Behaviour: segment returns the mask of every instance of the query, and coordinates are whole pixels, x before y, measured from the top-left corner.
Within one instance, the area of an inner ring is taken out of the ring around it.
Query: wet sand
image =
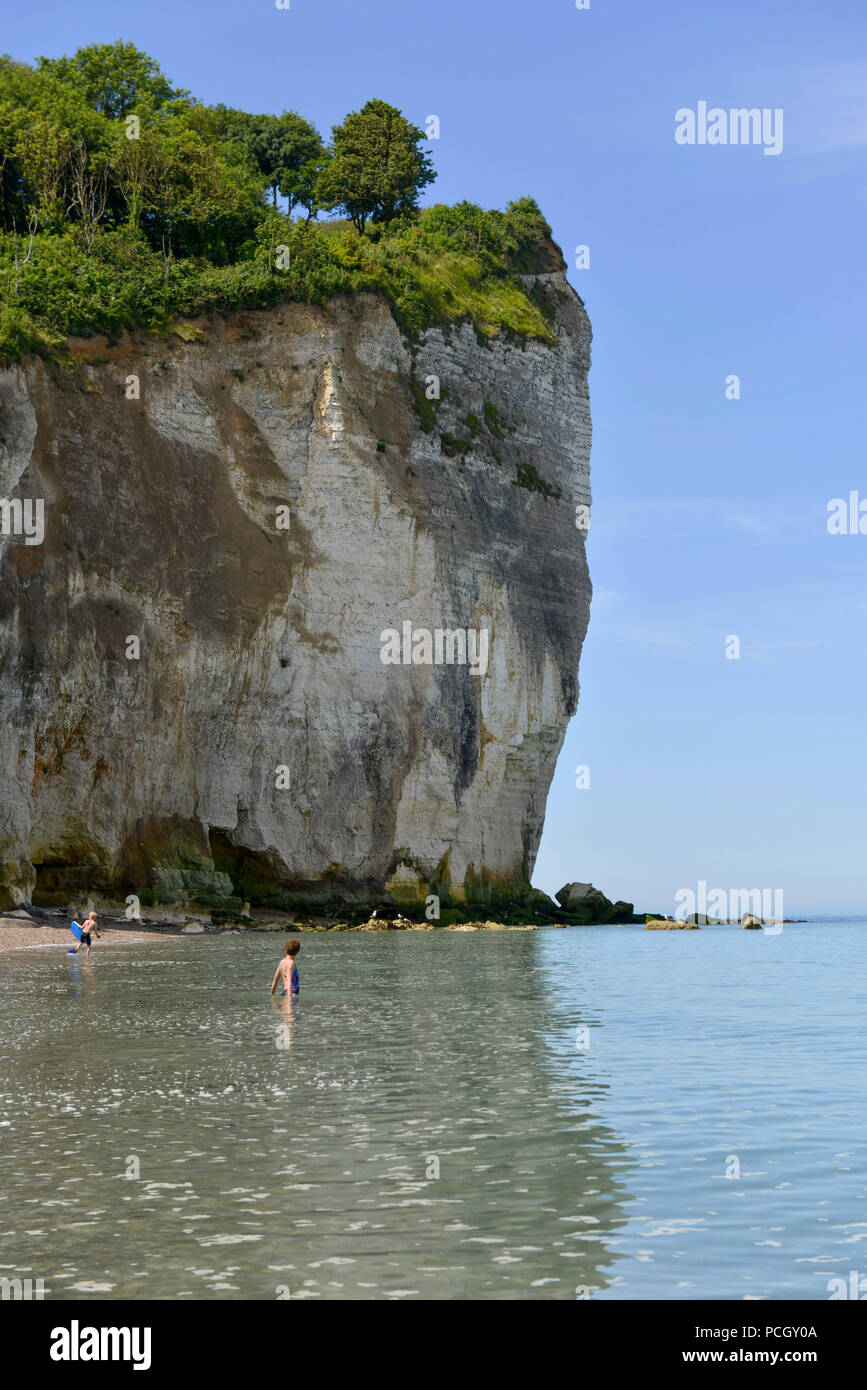
[[[56,925],[0,916],[0,953],[28,949],[42,949],[60,952],[70,949],[76,944],[67,922]],[[91,959],[104,946],[114,946],[120,944],[139,944],[160,939],[164,933],[146,930],[101,928],[101,939],[92,938]]]

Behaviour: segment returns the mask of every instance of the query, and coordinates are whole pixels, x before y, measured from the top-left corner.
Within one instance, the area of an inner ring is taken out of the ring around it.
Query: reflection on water
[[[279,937],[167,940],[95,951],[91,960],[26,951],[0,961],[0,1275],[44,1278],[49,1297],[324,1298],[827,1297],[826,1280],[855,1266],[867,1232],[857,1027],[864,1010],[854,971],[863,925],[788,927],[778,938],[726,929],[651,935],[629,927],[526,933],[303,936],[301,999],[267,993],[283,943]],[[725,1176],[732,1157],[741,1176]]]

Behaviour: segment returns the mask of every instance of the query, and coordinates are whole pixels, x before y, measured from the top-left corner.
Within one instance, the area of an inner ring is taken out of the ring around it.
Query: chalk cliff
[[[52,894],[63,901],[85,892],[223,901],[231,894],[289,903],[379,898],[495,901],[526,892],[541,834],[547,791],[577,693],[577,673],[591,593],[576,505],[589,503],[589,322],[556,257],[553,268],[526,281],[548,304],[557,341],[478,340],[469,324],[408,341],[378,295],[338,299],[323,307],[292,304],[201,320],[170,338],[78,339],[71,370],[33,358],[0,374],[0,498],[44,499],[46,532],[40,545],[0,536],[0,905]],[[383,631],[488,630],[489,648],[484,672],[463,664],[383,664]]]

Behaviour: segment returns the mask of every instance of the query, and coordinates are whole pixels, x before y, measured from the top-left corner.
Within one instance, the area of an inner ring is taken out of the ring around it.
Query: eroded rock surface
[[[589,503],[589,324],[580,301],[559,271],[539,277],[556,309],[557,344],[497,340],[482,346],[468,325],[409,344],[379,296],[334,300],[326,308],[293,304],[200,322],[201,340],[80,340],[71,374],[36,359],[0,374],[0,496],[45,499],[45,538],[40,546],[0,536],[0,878],[8,905],[37,895],[135,892],[204,901],[287,893],[297,901],[390,896],[399,903],[439,891],[445,901],[520,892],[533,870],[553,768],[578,695],[577,674],[591,591],[575,506]],[[483,675],[464,665],[383,665],[381,633],[407,621],[416,629],[489,629],[489,658]],[[438,376],[443,399],[427,402],[425,386]]]

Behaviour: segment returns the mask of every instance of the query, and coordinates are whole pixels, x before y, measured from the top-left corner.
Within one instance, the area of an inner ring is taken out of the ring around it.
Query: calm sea
[[[864,1026],[866,921],[838,919],[786,926],[778,936],[731,927],[662,933],[627,926],[530,932],[302,935],[300,1002],[268,998],[282,937],[171,939],[95,950],[91,961],[29,949],[0,960],[0,1276],[44,1279],[47,1298],[564,1299],[829,1298],[828,1280],[867,1270],[867,1208]]]

